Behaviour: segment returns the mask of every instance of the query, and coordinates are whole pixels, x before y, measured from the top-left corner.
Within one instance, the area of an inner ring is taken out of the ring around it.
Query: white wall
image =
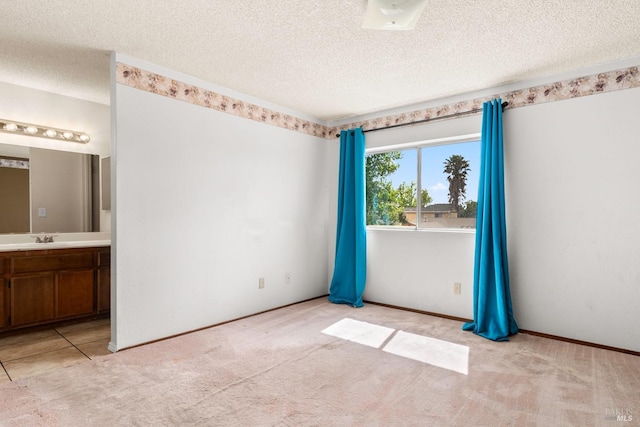
[[[637,160],[640,156],[640,122],[636,119],[640,106],[640,89],[633,89],[508,110],[504,114],[507,224],[511,285],[515,316],[519,326],[524,329],[636,351],[640,350],[640,335],[635,331],[640,315],[640,223],[635,220],[639,204],[636,194],[640,176]],[[369,230],[367,234],[369,255],[365,299],[464,318],[472,318],[472,299],[474,234],[415,231]],[[367,133],[367,147],[381,146],[481,131],[480,115],[424,125]],[[462,282],[462,295],[453,295],[453,282]]]
[[[640,156],[640,89],[630,89],[506,111],[504,118],[505,142],[505,170],[510,263],[514,309],[518,323],[522,328],[636,351],[640,351],[640,335],[636,330],[640,314],[640,223],[637,219],[640,202],[636,196],[640,175],[638,160]]]
[[[229,320],[327,293],[327,224],[328,198],[327,163],[331,145],[325,140],[267,125],[117,84],[112,105],[116,130],[112,160],[112,193],[114,197],[112,235],[115,244],[111,349],[116,350]],[[265,277],[265,289],[258,289],[259,277]],[[285,283],[285,273],[291,273],[292,283]],[[127,64],[138,66],[134,59]],[[157,72],[144,63],[145,69]]]
[[[473,255],[475,234],[468,232],[419,231],[399,230],[370,230],[367,233],[368,262],[366,291],[364,296],[366,300],[464,318],[472,318]],[[453,293],[453,286],[456,282],[461,283],[462,294],[457,295]]]

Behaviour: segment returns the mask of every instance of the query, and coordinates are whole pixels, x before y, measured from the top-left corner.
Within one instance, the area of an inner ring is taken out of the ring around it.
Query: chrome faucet
[[[49,236],[45,235],[42,239],[38,235],[36,238],[35,243],[50,243],[54,242],[53,237],[54,236]]]

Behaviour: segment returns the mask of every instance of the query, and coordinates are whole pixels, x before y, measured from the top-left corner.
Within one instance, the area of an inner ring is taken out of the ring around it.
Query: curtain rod
[[[398,124],[378,128],[363,130],[363,133],[371,132],[381,130],[400,127],[411,125],[443,119],[457,117],[474,114],[482,112],[482,109],[476,109],[467,111],[455,113],[447,115],[424,119],[416,121]],[[510,104],[507,102],[503,102],[501,105],[503,111]],[[340,137],[339,132],[335,137]]]

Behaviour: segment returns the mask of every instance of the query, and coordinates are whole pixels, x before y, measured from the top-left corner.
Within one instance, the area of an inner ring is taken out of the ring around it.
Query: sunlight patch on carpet
[[[345,318],[324,329],[321,333],[353,342],[380,349],[385,352],[460,373],[468,376],[468,365],[469,347],[434,338],[414,334],[395,329],[356,320]],[[380,348],[388,338],[389,340],[384,347]],[[389,339],[395,331],[396,333]]]
[[[388,342],[383,351],[457,372],[468,375],[468,363],[469,347],[437,339],[409,333],[401,331],[398,331],[396,335]]]
[[[322,333],[375,348],[379,348],[384,342],[394,331],[394,329],[346,318],[335,323],[322,331]]]

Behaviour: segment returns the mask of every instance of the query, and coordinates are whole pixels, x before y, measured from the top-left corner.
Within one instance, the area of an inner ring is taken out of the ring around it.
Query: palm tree
[[[459,202],[465,199],[466,195],[466,183],[467,175],[470,170],[469,162],[460,155],[452,155],[444,161],[444,173],[448,174],[447,179],[449,183],[449,202],[456,213],[458,212]]]

